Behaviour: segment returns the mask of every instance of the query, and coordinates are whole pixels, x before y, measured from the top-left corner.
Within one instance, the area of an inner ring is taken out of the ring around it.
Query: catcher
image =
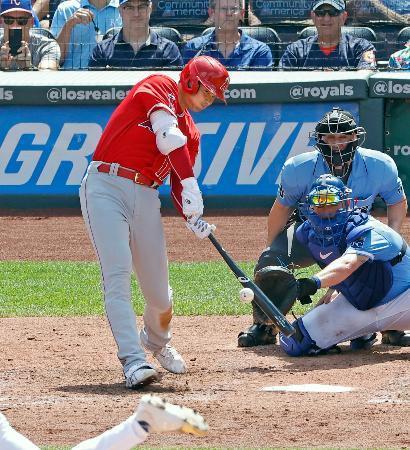
[[[306,202],[300,206],[302,215],[306,220],[296,231],[296,237],[322,269],[310,278],[302,278],[296,281],[296,296],[305,300],[319,289],[329,287],[334,289],[335,293],[321,304],[293,323],[296,333],[289,338],[280,334],[280,345],[286,353],[292,356],[299,356],[315,354],[325,351],[346,340],[352,340],[365,335],[368,347],[374,342],[375,332],[392,329],[403,330],[410,328],[410,252],[404,239],[395,231],[369,215],[360,208],[354,208],[354,201],[351,195],[352,191],[338,178],[327,174],[319,177],[313,185],[306,198]]]
[[[358,125],[350,112],[335,107],[323,116],[316,126],[313,136],[316,142],[316,150],[298,155],[287,160],[282,170],[280,186],[277,197],[271,209],[268,219],[268,228],[267,247],[261,254],[255,269],[255,281],[268,297],[273,299],[271,287],[275,285],[275,278],[268,266],[293,266],[306,267],[312,265],[315,261],[309,253],[294,237],[295,230],[302,220],[293,213],[299,202],[303,201],[314,181],[322,174],[330,173],[341,178],[346,185],[353,190],[356,206],[370,208],[376,196],[380,195],[387,204],[387,217],[389,227],[398,232],[407,213],[407,202],[395,163],[389,156],[381,152],[361,147],[365,139],[366,131]],[[253,326],[238,335],[238,346],[243,347],[272,344],[276,343],[276,330],[257,306],[253,303]],[[397,330],[390,330],[383,334],[383,343],[393,345],[410,346],[410,335]],[[333,294],[330,289],[323,300],[327,299]]]

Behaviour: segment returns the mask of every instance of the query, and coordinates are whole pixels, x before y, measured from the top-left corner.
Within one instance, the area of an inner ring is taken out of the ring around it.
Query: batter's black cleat
[[[238,347],[250,347],[275,344],[277,340],[276,334],[274,334],[273,327],[270,325],[259,324],[257,323],[251,326],[248,330],[239,333],[238,338]]]
[[[403,331],[392,330],[382,331],[382,344],[396,346],[410,347],[410,334],[406,333]]]

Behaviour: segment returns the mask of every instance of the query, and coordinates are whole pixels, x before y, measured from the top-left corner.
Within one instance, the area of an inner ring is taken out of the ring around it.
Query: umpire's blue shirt
[[[269,68],[273,64],[271,51],[266,44],[251,37],[239,30],[241,35],[240,40],[230,55],[226,58],[219,50],[216,41],[216,36],[215,31],[192,39],[187,42],[182,52],[183,58],[185,63],[195,56],[204,55],[210,56],[218,60],[227,67],[239,70],[246,70],[250,68],[257,69]]]
[[[183,61],[179,49],[175,43],[165,38],[161,37],[156,33],[151,30],[148,41],[135,53],[133,47],[128,43],[123,40],[122,28],[117,34],[100,42],[94,49],[89,61],[89,67],[116,67],[120,68],[131,67],[145,67],[150,68],[154,67],[175,66],[183,66]]]
[[[304,39],[299,40],[289,45],[286,49],[279,63],[279,68],[285,69],[290,68],[310,69],[319,68],[346,68],[371,69],[376,66],[374,54],[375,48],[370,42],[362,38],[358,38],[348,34],[343,33],[338,46],[327,56],[319,47],[317,34]]]

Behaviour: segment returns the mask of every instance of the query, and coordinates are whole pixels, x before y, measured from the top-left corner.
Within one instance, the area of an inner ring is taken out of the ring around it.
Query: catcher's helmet
[[[308,220],[315,233],[315,236],[323,246],[336,245],[339,243],[344,231],[345,225],[353,210],[354,203],[351,194],[351,189],[347,188],[341,179],[330,174],[326,174],[320,176],[313,184],[306,198],[306,202],[300,205],[300,209],[302,217]],[[338,209],[330,215],[320,214],[320,208],[330,205],[339,205]]]
[[[315,139],[316,143],[316,147],[322,154],[325,158],[333,175],[344,177],[348,174],[354,155],[356,148],[364,142],[366,133],[363,127],[359,127],[351,113],[335,106],[330,112],[326,113],[316,126],[312,135]],[[323,138],[326,135],[331,135],[333,134],[351,136],[351,140],[330,144],[326,143]]]
[[[209,56],[202,55],[191,59],[185,66],[181,72],[180,77],[180,82],[183,90],[190,94],[194,94],[198,91],[200,83],[207,89],[220,99],[226,103],[224,95],[225,90],[228,88],[230,80],[228,72],[224,66],[219,61]]]

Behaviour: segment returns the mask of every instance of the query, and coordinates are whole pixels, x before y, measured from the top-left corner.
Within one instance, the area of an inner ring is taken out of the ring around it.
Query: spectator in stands
[[[312,7],[311,17],[317,30],[316,34],[305,39],[301,39],[289,45],[279,63],[279,68],[286,69],[323,69],[327,70],[352,68],[359,69],[372,69],[376,68],[375,51],[374,45],[362,38],[357,38],[352,35],[342,33],[342,28],[347,18],[344,0],[315,0]]]
[[[405,48],[398,51],[392,54],[389,59],[389,68],[392,69],[410,70],[410,41],[408,41],[405,46]]]
[[[104,40],[95,47],[89,61],[89,67],[137,67],[158,68],[166,66],[182,66],[183,63],[181,55],[177,45],[169,40],[159,36],[149,28],[149,24],[152,7],[152,0],[120,0],[120,4],[119,9],[123,25],[121,29],[110,37]]]
[[[33,28],[34,24],[34,19],[31,2],[30,0],[1,0],[0,15],[0,26],[2,32],[0,35],[0,68],[3,70],[23,70],[37,68],[40,70],[57,70],[59,66],[60,56],[60,49],[57,42],[40,34]],[[21,30],[21,42],[19,37],[17,38],[21,45],[14,54],[11,35],[17,35],[15,30]]]
[[[245,21],[248,26],[257,26],[261,25],[261,21],[256,15],[254,12],[253,8],[253,4],[254,0],[249,0],[248,5],[247,18],[247,22],[244,16],[244,21],[240,21],[240,26]],[[208,18],[202,24],[208,27],[214,26],[215,22],[214,12],[213,8],[208,11]],[[246,16],[246,11],[245,14]]]
[[[84,69],[88,68],[89,59],[92,52],[97,43],[102,41],[104,35],[108,29],[122,25],[121,19],[118,6],[118,0],[67,0],[61,2],[58,6],[53,18],[50,30],[57,40],[61,49],[61,60],[63,69]]]
[[[37,16],[40,21],[41,27],[48,29],[51,23],[55,12],[60,2],[65,0],[35,0],[33,6],[33,10]]]
[[[273,63],[271,51],[267,45],[247,35],[239,29],[239,23],[243,19],[245,10],[245,4],[244,0],[210,0],[209,5],[210,10],[209,14],[214,16],[215,29],[211,32],[188,41],[183,50],[183,58],[185,62],[189,61],[193,56],[206,55],[211,56],[218,60],[228,68],[237,69],[258,69],[271,67]]]

